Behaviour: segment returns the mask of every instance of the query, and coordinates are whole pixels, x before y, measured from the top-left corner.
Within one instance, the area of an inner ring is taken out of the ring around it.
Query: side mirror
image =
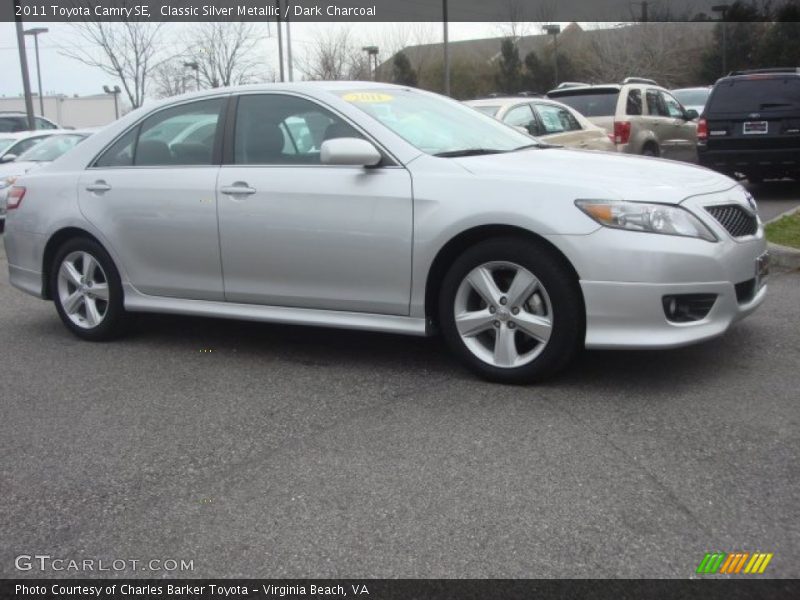
[[[685,112],[685,117],[687,121],[696,119],[699,117],[699,113],[694,109],[687,109]]]
[[[13,154],[7,154],[1,157],[0,158],[0,163],[4,163],[11,162],[17,159],[17,155]]]
[[[321,146],[320,153],[321,164],[336,165],[359,166],[372,166],[376,165],[380,162],[382,157],[380,153],[373,144],[365,140],[357,138],[337,138],[324,141]]]

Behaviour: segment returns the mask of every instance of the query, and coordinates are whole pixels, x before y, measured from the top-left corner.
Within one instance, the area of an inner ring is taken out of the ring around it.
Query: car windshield
[[[454,156],[470,154],[505,152],[531,145],[535,140],[524,134],[456,101],[411,90],[393,88],[382,90],[351,90],[339,92],[341,98],[374,118],[423,152],[434,155]]]
[[[577,111],[587,117],[613,116],[616,112],[616,107],[619,94],[619,90],[615,89],[609,89],[605,90],[577,90],[564,93],[550,93],[548,96],[570,106]]]
[[[82,141],[87,136],[79,134],[65,134],[52,136],[33,147],[19,156],[17,160],[22,161],[47,162],[55,160]]]
[[[704,105],[710,92],[710,89],[687,89],[683,90],[676,90],[672,91],[672,95],[682,104],[685,106],[693,106]]]
[[[17,139],[11,138],[0,138],[0,152],[4,151],[12,145],[16,140]]]

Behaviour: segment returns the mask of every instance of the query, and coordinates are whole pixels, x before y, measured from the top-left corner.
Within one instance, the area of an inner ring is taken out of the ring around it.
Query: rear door
[[[121,260],[130,283],[140,291],[151,295],[193,299],[224,300],[217,220],[216,186],[221,152],[222,117],[227,105],[227,95],[187,102],[158,111],[124,134],[101,155],[79,180],[79,205],[87,219],[103,232]]]
[[[800,148],[800,78],[795,75],[753,75],[746,77],[724,80],[715,86],[707,104],[704,115],[707,120],[709,134],[707,146],[710,151],[784,150]]]

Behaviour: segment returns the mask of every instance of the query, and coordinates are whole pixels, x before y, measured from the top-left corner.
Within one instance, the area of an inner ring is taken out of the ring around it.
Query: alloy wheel
[[[96,258],[86,251],[76,251],[68,254],[60,264],[58,274],[58,291],[59,301],[64,312],[71,322],[83,329],[93,329],[102,323],[106,316],[109,306],[109,288],[108,279],[105,272]]]
[[[525,268],[512,262],[496,261],[480,265],[468,273],[461,282],[455,296],[454,307],[455,325],[463,343],[477,358],[493,366],[501,368],[513,368],[528,364],[538,357],[547,345],[553,330],[553,310],[549,296],[541,281]]]

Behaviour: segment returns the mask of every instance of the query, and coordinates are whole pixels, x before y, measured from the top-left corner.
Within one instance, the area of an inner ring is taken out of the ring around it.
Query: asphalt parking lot
[[[51,306],[10,288],[4,252],[0,252],[0,577],[42,576],[13,567],[18,554],[42,554],[70,559],[193,559],[194,571],[169,575],[200,577],[690,577],[707,551],[759,551],[775,553],[766,574],[776,577],[800,577],[800,374],[800,272],[773,274],[767,304],[720,339],[686,349],[648,352],[587,352],[561,378],[541,386],[509,387],[479,382],[452,361],[439,340],[189,318],[143,316],[130,337],[110,344],[89,344],[69,335]],[[123,575],[160,576],[164,573],[123,571]],[[80,573],[46,571],[44,576],[76,576]]]

